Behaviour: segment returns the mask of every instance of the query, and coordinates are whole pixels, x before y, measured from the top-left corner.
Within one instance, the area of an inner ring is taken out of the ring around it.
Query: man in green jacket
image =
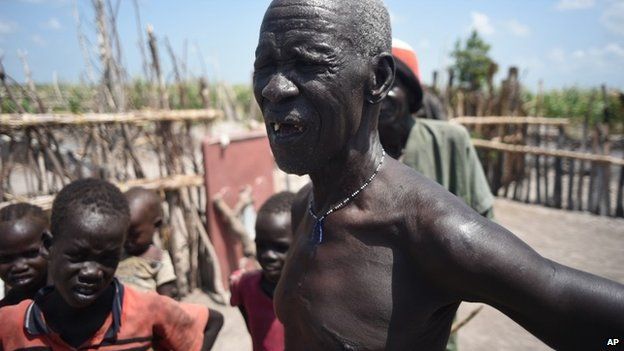
[[[379,130],[381,142],[389,155],[395,158],[445,187],[448,191],[459,197],[477,212],[489,218],[493,218],[493,198],[481,164],[467,130],[462,126],[445,120],[444,110],[436,96],[424,91],[420,83],[417,57],[413,49],[401,40],[393,39],[392,53],[396,63],[396,77],[392,88],[382,105],[379,122]],[[429,111],[425,118],[413,117],[419,111]],[[423,99],[426,94],[430,98]]]

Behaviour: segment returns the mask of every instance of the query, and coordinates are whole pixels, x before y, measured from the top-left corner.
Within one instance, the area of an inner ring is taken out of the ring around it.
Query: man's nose
[[[282,100],[298,95],[299,91],[296,85],[282,73],[279,73],[272,76],[267,85],[263,88],[262,93],[263,98],[268,99],[271,103],[276,103]]]
[[[93,262],[86,262],[81,269],[78,277],[80,282],[87,283],[93,283],[97,282],[103,278],[103,273],[98,264]]]

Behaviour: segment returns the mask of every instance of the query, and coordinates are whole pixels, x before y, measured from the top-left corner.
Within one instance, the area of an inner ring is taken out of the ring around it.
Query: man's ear
[[[42,244],[40,248],[40,253],[45,259],[49,259],[49,256],[50,248],[52,245],[52,235],[49,230],[45,230],[42,234],[41,241],[42,239]]]
[[[377,56],[375,62],[376,62],[371,80],[370,95],[368,101],[369,103],[374,104],[378,103],[383,100],[391,89],[395,78],[395,62],[393,56],[389,53],[385,52]]]

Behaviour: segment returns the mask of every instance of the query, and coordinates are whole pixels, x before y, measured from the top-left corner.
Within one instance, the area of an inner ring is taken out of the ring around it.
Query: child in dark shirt
[[[211,348],[223,323],[222,315],[203,306],[178,303],[172,299],[154,292],[142,293],[120,283],[113,277],[120,258],[129,223],[129,209],[125,196],[113,185],[102,180],[82,179],[71,183],[61,190],[53,204],[51,220],[51,236],[44,240],[43,254],[48,260],[49,273],[55,285],[40,290],[33,300],[24,300],[19,305],[5,307],[0,314],[0,350],[47,348],[55,350],[78,349],[119,350],[138,349],[206,350]]]
[[[273,306],[273,293],[280,277],[288,249],[292,241],[291,218],[290,210],[295,194],[288,192],[282,192],[272,196],[259,209],[256,221],[256,245],[257,259],[263,269],[249,272],[237,271],[231,275],[231,305],[238,306],[245,320],[252,339],[254,351],[264,350],[269,351],[284,350],[284,330],[282,325],[276,317]]]
[[[39,289],[45,286],[47,278],[47,262],[41,253],[42,237],[49,229],[49,219],[40,207],[24,203],[17,203],[0,209],[0,267],[0,277],[9,288],[6,297],[0,301],[0,307],[16,304],[25,299],[31,299]]]

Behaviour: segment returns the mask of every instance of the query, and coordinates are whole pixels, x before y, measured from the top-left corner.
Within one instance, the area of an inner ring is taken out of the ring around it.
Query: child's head
[[[48,217],[40,207],[24,203],[8,205],[0,210],[0,267],[0,277],[5,283],[18,292],[31,293],[46,285],[47,269],[47,263],[41,252],[42,239],[49,227]]]
[[[75,181],[64,187],[54,200],[51,218],[52,239],[48,246],[49,262],[49,272],[57,291],[66,303],[75,308],[86,307],[94,303],[110,284],[120,259],[122,247],[129,223],[129,211],[126,199],[117,187],[103,180],[91,179],[84,179]]]
[[[157,193],[139,187],[135,187],[128,190],[125,194],[128,201],[130,212],[130,224],[125,244],[124,245],[126,252],[131,255],[139,255],[145,252],[153,242],[153,237],[155,233],[162,224],[163,215],[162,211],[161,200]]]
[[[286,255],[292,241],[291,218],[291,207],[296,194],[289,192],[280,192],[269,198],[261,207],[258,212],[255,228],[256,232],[256,238],[257,258],[262,268],[265,279],[272,283],[277,283],[280,278]]]

